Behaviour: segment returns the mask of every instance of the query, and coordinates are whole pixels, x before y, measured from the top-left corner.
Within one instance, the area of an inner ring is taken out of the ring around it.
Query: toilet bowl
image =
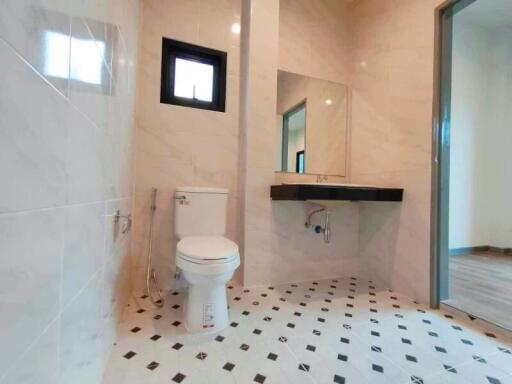
[[[176,267],[181,270],[181,274],[188,284],[188,292],[185,304],[185,326],[190,333],[213,333],[218,332],[228,326],[229,322],[226,288],[226,284],[232,277],[234,272],[240,264],[240,257],[237,244],[225,237],[226,226],[227,190],[215,188],[180,187],[176,189],[175,198],[175,232],[179,240],[176,249]]]
[[[225,237],[217,236],[191,236],[180,240],[177,246],[176,265],[181,269],[183,277],[189,284],[185,310],[185,326],[189,332],[194,333],[218,332],[228,326],[229,322],[226,289],[226,284],[232,277],[235,270],[241,264],[237,245]]]

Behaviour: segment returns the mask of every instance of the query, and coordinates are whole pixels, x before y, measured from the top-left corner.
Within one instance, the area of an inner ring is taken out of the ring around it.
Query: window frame
[[[221,112],[225,112],[226,84],[227,53],[225,52],[178,41],[164,37],[163,36],[162,52],[161,89],[160,102],[162,103]],[[175,63],[177,58],[193,61],[213,66],[212,102],[175,96],[174,92],[175,78]]]

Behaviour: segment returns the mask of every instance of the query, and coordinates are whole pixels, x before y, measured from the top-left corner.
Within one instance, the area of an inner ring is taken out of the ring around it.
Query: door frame
[[[431,262],[430,271],[431,277],[430,306],[436,309],[440,307],[441,300],[447,298],[448,292],[448,272],[449,204],[450,139],[451,101],[452,49],[453,25],[453,16],[478,0],[447,0],[435,9],[434,80],[432,147],[431,212]]]

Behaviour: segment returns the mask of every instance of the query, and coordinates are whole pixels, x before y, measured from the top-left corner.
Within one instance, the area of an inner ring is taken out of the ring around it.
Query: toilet
[[[181,274],[188,284],[188,294],[185,305],[185,326],[190,333],[214,333],[220,331],[229,325],[229,319],[227,303],[226,284],[232,277],[234,272],[240,264],[240,256],[237,244],[225,237],[228,190],[217,188],[177,187],[175,194],[175,234],[178,239],[176,254],[176,266],[181,270]]]

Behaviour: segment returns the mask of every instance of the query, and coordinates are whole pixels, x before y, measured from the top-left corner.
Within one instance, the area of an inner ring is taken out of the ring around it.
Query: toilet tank
[[[175,193],[174,199],[175,233],[179,240],[188,236],[213,235],[224,236],[226,231],[226,222],[228,189],[197,187],[177,187]]]

